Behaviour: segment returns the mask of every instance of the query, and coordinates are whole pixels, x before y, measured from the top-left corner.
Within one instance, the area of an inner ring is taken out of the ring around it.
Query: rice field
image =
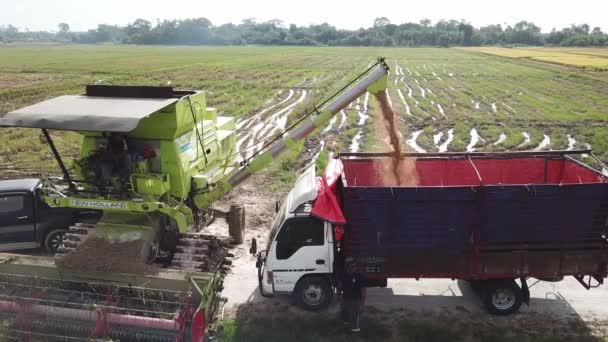
[[[605,163],[608,159],[608,72],[540,62],[531,63],[529,55],[546,58],[553,56],[591,57],[605,60],[596,49],[559,49],[543,55],[548,49],[505,49],[499,50],[420,48],[410,49],[291,47],[175,47],[18,45],[0,47],[0,114],[53,96],[83,92],[83,85],[101,80],[114,84],[171,85],[180,88],[194,88],[207,90],[208,106],[217,107],[220,113],[238,117],[238,141],[243,159],[249,157],[267,141],[367,67],[379,56],[385,56],[390,68],[388,96],[397,115],[398,126],[407,150],[422,152],[447,151],[570,150],[590,147]],[[329,154],[344,151],[382,151],[388,149],[383,134],[377,128],[376,102],[373,96],[364,94],[337,115],[322,129],[298,148],[300,158],[308,162],[325,159]],[[20,129],[3,129],[0,138],[0,166],[5,176],[57,172],[48,148],[38,142],[37,131]],[[69,156],[77,156],[78,138],[76,134],[53,132],[62,151]],[[589,156],[582,156],[585,161],[601,169]]]
[[[475,48],[467,48],[468,51],[473,51],[500,56],[512,58],[525,58],[537,61],[587,68],[598,70],[608,70],[608,48],[513,48],[491,47],[477,47]]]

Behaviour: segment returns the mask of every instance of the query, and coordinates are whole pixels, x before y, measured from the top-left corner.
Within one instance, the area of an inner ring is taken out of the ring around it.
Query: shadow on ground
[[[337,317],[339,306],[336,299],[327,311],[316,313],[302,311],[293,305],[289,297],[262,298],[257,290],[251,293],[249,303],[238,306],[224,319],[222,329],[216,339],[220,341],[286,341],[290,342],[305,341],[378,341],[429,342],[440,341],[487,341],[491,342],[514,341],[586,341],[593,342],[608,341],[604,334],[605,322],[584,322],[564,298],[548,299],[535,298],[531,305],[543,305],[561,314],[524,312],[507,317],[492,316],[483,311],[481,302],[466,282],[457,282],[463,296],[450,296],[442,295],[432,296],[394,295],[391,289],[370,289],[370,299],[363,314],[361,333],[353,334]],[[377,305],[380,298],[391,305]],[[476,306],[478,310],[469,310]]]

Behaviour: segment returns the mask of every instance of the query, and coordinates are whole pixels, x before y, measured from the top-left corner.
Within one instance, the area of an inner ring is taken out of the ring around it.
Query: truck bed
[[[608,214],[608,178],[587,166],[561,153],[511,154],[455,154],[409,158],[401,162],[414,164],[417,175],[414,182],[405,186],[386,186],[378,163],[386,163],[387,157],[372,155],[354,155],[342,156],[343,171],[338,191],[346,220],[344,246],[346,254],[357,257],[368,276],[389,277],[484,279],[523,277],[556,278],[568,275],[589,275],[604,278],[607,272],[608,250],[605,237]]]

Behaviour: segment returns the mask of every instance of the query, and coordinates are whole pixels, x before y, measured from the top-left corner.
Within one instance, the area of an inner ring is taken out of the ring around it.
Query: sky
[[[427,17],[434,23],[441,19],[465,19],[477,27],[492,24],[512,24],[521,20],[531,21],[542,28],[543,32],[548,32],[553,28],[560,28],[574,24],[586,23],[593,27],[600,26],[604,32],[608,32],[608,0],[484,0],[422,0],[418,1],[404,0],[366,1],[344,0],[306,0],[301,2],[286,0],[162,0],[0,0],[0,25],[13,24],[21,29],[38,30],[55,30],[59,22],[68,23],[74,32],[95,28],[99,23],[125,25],[140,17],[154,23],[158,20],[206,17],[215,25],[231,22],[237,24],[246,18],[254,18],[259,22],[275,19],[280,19],[289,24],[303,25],[329,23],[339,28],[352,29],[372,26],[374,18],[385,16],[394,23],[417,22]]]

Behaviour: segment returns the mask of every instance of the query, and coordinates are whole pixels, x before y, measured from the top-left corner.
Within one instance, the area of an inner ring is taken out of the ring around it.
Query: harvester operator
[[[128,147],[125,134],[117,133],[111,133],[108,139],[108,143],[106,147],[99,156],[98,169],[99,180],[101,185],[106,187],[112,185],[112,176],[118,176],[120,185],[125,189],[129,181],[130,167],[130,157],[128,151]]]

